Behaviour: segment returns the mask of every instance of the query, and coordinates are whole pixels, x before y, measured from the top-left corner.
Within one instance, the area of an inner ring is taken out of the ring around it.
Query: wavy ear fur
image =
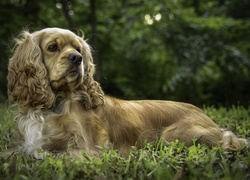
[[[21,108],[29,108],[44,109],[50,108],[53,104],[55,98],[50,86],[49,81],[47,74],[47,71],[42,61],[42,54],[41,50],[39,46],[39,42],[36,42],[33,37],[29,32],[25,31],[20,35],[20,38],[15,39],[16,43],[13,55],[12,56],[9,61],[8,70],[8,77],[7,75],[8,83],[8,93],[10,102],[18,104]]]
[[[83,47],[83,53],[84,73],[84,81],[82,86],[80,87],[84,90],[84,94],[83,95],[85,100],[84,105],[86,109],[89,109],[94,108],[104,103],[104,97],[103,99],[104,94],[98,82],[95,81],[93,77],[95,72],[95,65],[93,64],[93,60],[90,47],[86,42],[81,39],[81,40]]]

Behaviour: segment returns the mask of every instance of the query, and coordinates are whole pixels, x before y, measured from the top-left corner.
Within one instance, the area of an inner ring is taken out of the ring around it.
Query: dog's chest
[[[65,116],[61,116],[49,117],[50,118],[46,119],[46,123],[44,125],[43,130],[43,134],[45,138],[45,147],[49,149],[56,150],[64,150],[68,148],[70,140],[74,138],[76,135],[78,131],[80,124],[77,123],[77,121],[75,121],[74,117],[67,115],[63,115]]]

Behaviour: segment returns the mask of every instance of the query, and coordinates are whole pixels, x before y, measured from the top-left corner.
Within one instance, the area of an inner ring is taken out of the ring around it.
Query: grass
[[[92,157],[82,154],[82,159],[75,159],[63,154],[46,155],[43,159],[39,160],[21,155],[13,156],[6,160],[1,160],[0,167],[0,179],[68,179],[66,180],[75,179],[129,179],[196,179],[222,179],[226,180],[235,179],[239,180],[250,179],[250,151],[249,147],[237,152],[225,152],[219,147],[208,148],[207,146],[198,144],[187,148],[184,144],[177,141],[171,142],[168,146],[163,145],[163,141],[159,140],[152,143],[144,143],[143,148],[139,149],[132,147],[131,153],[127,156],[121,156],[116,150],[104,150],[101,156],[97,158]],[[222,127],[233,131],[238,135],[245,138],[250,137],[250,108],[245,108],[238,106],[229,109],[221,108],[217,109],[210,107],[205,107],[204,111]],[[12,135],[14,124],[13,119],[13,115],[1,105],[0,110],[0,152],[13,145],[13,139]]]

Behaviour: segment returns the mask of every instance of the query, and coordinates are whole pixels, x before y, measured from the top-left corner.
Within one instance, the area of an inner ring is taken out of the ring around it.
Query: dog
[[[28,155],[39,157],[38,149],[44,149],[50,152],[66,152],[75,156],[83,152],[89,155],[95,156],[99,154],[102,148],[107,148],[111,145],[122,154],[129,154],[131,146],[136,146],[140,147],[144,141],[150,142],[156,139],[163,139],[168,142],[173,141],[177,139],[182,142],[187,146],[193,145],[193,139],[196,139],[196,143],[206,144],[208,146],[219,145],[227,151],[235,151],[240,150],[248,144],[246,139],[236,137],[231,131],[224,131],[216,124],[200,109],[190,104],[178,102],[158,100],[141,100],[129,101],[119,99],[105,95],[100,86],[93,78],[95,70],[91,53],[91,48],[83,38],[66,29],[54,28],[48,28],[30,33],[24,30],[15,40],[16,44],[8,65],[8,94],[10,103],[17,106],[18,110],[15,116],[19,133],[18,149]]]

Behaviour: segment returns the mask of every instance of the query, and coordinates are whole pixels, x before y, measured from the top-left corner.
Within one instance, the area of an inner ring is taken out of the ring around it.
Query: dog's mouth
[[[69,88],[72,89],[76,88],[78,85],[82,83],[83,79],[83,73],[80,67],[79,67],[70,68],[70,69],[66,71],[65,72],[61,78],[57,80],[52,81],[51,84],[53,89]]]
[[[65,73],[65,78],[68,83],[74,82],[75,81],[80,77],[82,76],[79,69],[74,69],[76,70],[70,70],[69,72]]]
[[[76,81],[80,78],[82,78],[83,74],[83,68],[82,70],[81,66],[72,66],[74,65],[70,66],[68,70],[65,71],[64,75],[63,75],[68,83],[70,83]]]

